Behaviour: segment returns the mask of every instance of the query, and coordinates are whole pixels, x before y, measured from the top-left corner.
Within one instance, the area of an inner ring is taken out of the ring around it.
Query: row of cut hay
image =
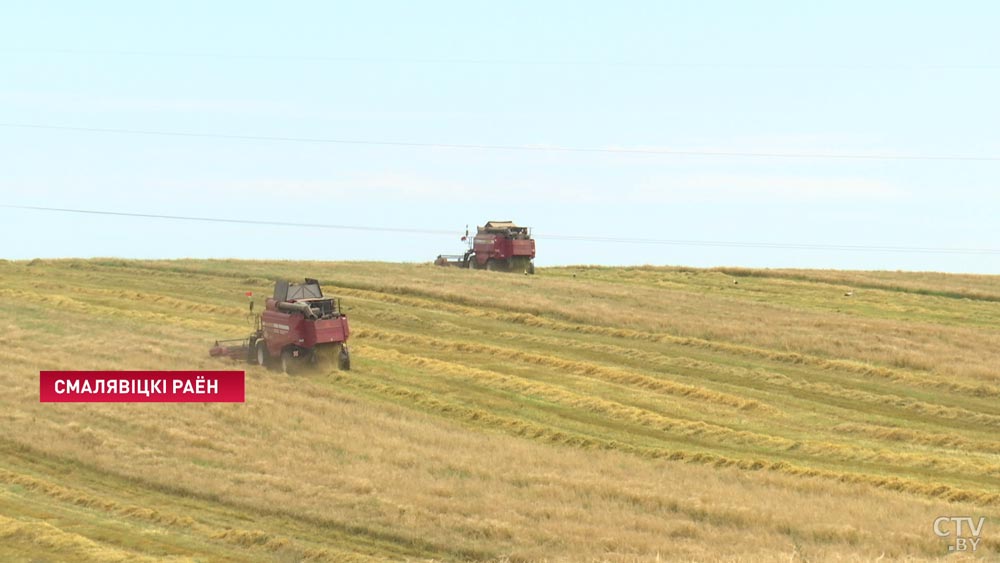
[[[348,563],[372,563],[383,560],[382,558],[344,550],[337,550],[326,548],[308,548],[296,547],[292,541],[285,537],[261,530],[251,530],[235,528],[227,528],[211,534],[210,539],[219,540],[248,549],[257,549],[269,552],[275,560],[304,561],[334,561]]]
[[[818,460],[843,462],[848,461],[859,461],[900,468],[942,469],[946,466],[949,470],[970,475],[1000,475],[1000,466],[988,460],[952,457],[946,460],[924,453],[893,452],[880,448],[867,448],[853,445],[812,440],[798,441],[776,436],[732,429],[700,421],[694,422],[667,417],[661,414],[611,401],[577,394],[554,386],[491,371],[468,367],[461,364],[396,352],[372,351],[372,358],[415,367],[435,373],[487,385],[492,388],[538,397],[603,415],[618,420],[637,424],[689,439],[710,440],[721,445],[754,445],[774,451],[794,451],[797,456],[803,454]]]
[[[180,325],[203,331],[215,331],[231,329],[233,322],[223,322],[230,319],[223,317],[221,322],[216,316],[210,316],[203,319],[196,320],[186,316],[126,307],[118,307],[98,304],[62,295],[46,295],[34,292],[5,288],[0,288],[0,299],[9,300],[21,303],[21,307],[39,307],[43,305],[53,311],[57,311],[61,314],[70,313],[79,313],[92,317],[121,320],[126,319],[148,324]]]
[[[126,517],[175,527],[192,528],[196,526],[196,522],[190,517],[164,513],[144,507],[135,505],[124,505],[115,501],[97,497],[50,482],[22,474],[0,469],[0,483],[19,486],[23,488],[69,504]]]
[[[773,415],[779,414],[777,410],[758,401],[718,392],[692,385],[651,377],[634,371],[556,357],[525,352],[520,350],[464,341],[454,341],[420,335],[380,330],[365,329],[356,333],[358,338],[368,338],[382,342],[404,343],[425,347],[430,350],[445,350],[483,354],[493,357],[519,361],[523,363],[543,366],[580,376],[597,378],[608,382],[652,391],[673,396],[694,399],[743,410],[761,410]]]
[[[669,356],[665,354],[612,344],[581,341],[570,338],[560,338],[512,332],[505,332],[493,335],[499,339],[515,339],[519,342],[527,342],[557,349],[574,349],[597,353],[612,358],[619,358],[641,362],[659,373],[680,374],[686,371],[717,382],[722,375],[726,378],[725,383],[753,389],[760,389],[754,382],[765,381],[768,385],[799,391],[805,391],[825,402],[828,397],[846,398],[850,404],[891,407],[903,413],[911,413],[954,422],[962,422],[964,426],[973,426],[983,422],[974,417],[979,412],[928,403],[893,394],[864,391],[849,386],[855,380],[841,379],[838,384],[806,381],[760,367],[746,367],[722,364],[681,356]],[[1000,453],[1000,443],[968,440],[956,435],[921,434],[916,432],[910,436],[921,444],[954,447],[965,447],[970,451],[984,451]]]
[[[892,272],[893,281],[884,280],[884,272],[785,270],[764,270],[724,267],[712,269],[728,275],[791,280],[795,281],[823,283],[891,292],[904,292],[925,296],[988,301],[1000,301],[1000,293],[996,289],[995,283],[990,283],[995,277],[957,274],[910,273]],[[982,287],[971,287],[975,283]],[[929,287],[928,282],[936,287]]]
[[[613,401],[576,393],[556,386],[488,370],[473,368],[461,364],[388,350],[365,348],[372,359],[418,368],[424,371],[486,385],[492,388],[540,398],[607,416],[613,420],[636,424],[690,440],[707,440],[723,446],[750,445],[776,452],[793,452],[797,456],[805,455],[822,462],[861,462],[891,466],[896,468],[943,469],[966,475],[1000,475],[1000,465],[989,459],[972,459],[968,457],[941,459],[940,455],[889,451],[884,448],[869,448],[841,443],[815,440],[798,441],[778,436],[734,429],[701,421],[683,420]]]
[[[992,442],[980,440],[970,440],[958,434],[950,434],[931,432],[909,428],[862,423],[845,422],[832,427],[833,432],[851,434],[873,438],[885,442],[901,442],[909,444],[917,444],[947,449],[960,450],[969,453],[1000,454],[1000,442]]]
[[[28,545],[37,550],[41,548],[50,554],[76,561],[87,561],[117,563],[122,562],[193,561],[189,558],[177,556],[168,558],[147,556],[136,552],[92,540],[82,535],[61,529],[47,522],[39,520],[23,521],[0,515],[0,543],[10,546],[20,544]]]
[[[501,310],[491,304],[464,299],[475,305],[467,305],[462,301],[439,301],[417,296],[425,292],[413,291],[396,294],[383,293],[374,289],[365,289],[365,284],[355,284],[359,287],[342,288],[341,293],[357,297],[429,310],[441,310],[463,315],[548,329],[566,333],[583,333],[622,339],[664,343],[795,365],[805,365],[836,372],[843,372],[931,389],[941,389],[965,396],[982,397],[1000,397],[1000,387],[984,383],[970,383],[959,381],[947,374],[931,373],[917,373],[913,371],[850,360],[825,358],[803,353],[772,350],[745,345],[656,332],[564,321],[529,312],[510,312],[510,306]]]
[[[645,457],[712,465],[716,467],[733,467],[750,471],[768,470],[794,476],[818,477],[845,483],[867,485],[889,490],[914,494],[956,502],[969,502],[987,506],[1000,506],[1000,494],[989,490],[971,490],[949,485],[893,476],[884,476],[850,472],[840,472],[796,465],[783,461],[773,461],[761,459],[738,459],[707,452],[695,452],[655,447],[639,446],[618,441],[570,434],[544,425],[497,415],[487,411],[441,400],[436,395],[398,386],[379,383],[348,372],[337,372],[332,383],[344,385],[471,424],[549,443],[581,448],[610,449]],[[364,346],[365,353],[370,354],[372,347]]]
[[[844,372],[906,384],[917,387],[946,390],[957,394],[976,397],[1000,397],[1000,388],[985,384],[971,385],[955,381],[946,375],[933,373],[919,374],[899,369],[867,364],[850,360],[828,359],[803,353],[768,350],[749,346],[690,337],[682,337],[666,334],[600,326],[567,323],[530,315],[494,313],[493,317],[499,320],[565,332],[575,332],[623,339],[675,345],[794,365],[804,365],[834,372]],[[1000,425],[1000,417],[992,417],[990,424]]]
[[[796,442],[788,439],[729,428],[701,421],[687,421],[618,402],[580,394],[552,385],[484,369],[474,368],[460,364],[384,349],[364,346],[365,356],[373,359],[416,368],[424,371],[515,393],[544,399],[605,416],[612,420],[640,425],[676,436],[690,439],[707,440],[720,444],[733,444],[752,445],[774,449],[788,449],[798,446]]]
[[[834,373],[843,372],[911,385],[915,387],[944,389],[959,394],[968,394],[979,397],[1000,396],[1000,389],[984,384],[973,386],[949,380],[945,377],[932,374],[921,376],[897,369],[873,366],[845,360],[829,360],[804,354],[772,351],[741,345],[625,329],[588,325],[577,325],[521,313],[505,313],[446,304],[443,308],[471,316],[515,323],[567,333],[582,333],[621,339],[670,344],[796,365],[812,367]],[[900,409],[924,416],[936,417],[971,425],[983,425],[1000,428],[1000,416],[973,411],[967,409],[934,404],[910,398],[891,395],[879,395],[857,390],[847,390],[827,384],[791,383],[802,390],[823,394],[832,394],[841,398]],[[433,303],[418,298],[378,295],[377,300],[423,308],[433,308]]]
[[[220,530],[199,522],[187,515],[179,516],[137,505],[128,505],[75,490],[27,475],[0,469],[0,483],[17,486],[67,504],[129,519],[144,521],[176,529],[181,528],[194,537],[202,537],[220,540],[242,547],[274,552],[282,551],[298,554],[297,559],[326,561],[330,560],[373,561],[368,557],[347,558],[349,553],[324,549],[296,549],[293,542],[286,537],[231,529]],[[46,525],[19,523],[0,516],[0,539],[7,538],[11,540],[21,538],[46,547],[58,549],[71,548],[75,558],[82,556],[91,557],[96,561],[161,561],[160,557],[146,558],[136,553],[98,544],[84,537],[59,531]]]
[[[785,376],[775,378],[784,386],[813,394],[818,397],[835,397],[846,399],[848,404],[872,404],[908,412],[967,424],[988,423],[996,424],[998,418],[962,409],[931,404],[904,397],[866,392],[823,383],[810,383],[803,381],[794,381]],[[503,348],[463,343],[443,343],[438,339],[430,339],[426,337],[404,336],[381,331],[370,333],[373,337],[418,344],[432,348],[445,348],[511,356],[517,358],[519,354]],[[956,441],[940,435],[922,435],[915,441],[924,445],[962,447],[969,454],[987,454],[998,449],[997,443],[960,439]],[[757,370],[726,366],[693,360],[685,360],[687,366],[717,371],[738,372],[744,377],[762,377],[768,374]],[[892,454],[870,449],[851,456],[855,459],[879,463],[895,463],[905,461]],[[959,462],[952,465],[986,474],[996,474],[997,465],[986,460]],[[571,346],[607,351],[611,345],[600,345],[553,338],[543,341],[554,346]],[[799,446],[800,451],[809,451],[821,455],[840,448],[828,441],[811,445]],[[908,466],[927,467],[932,463],[928,455],[914,455],[905,460]],[[548,358],[537,363],[559,368],[568,366],[558,365],[562,360]],[[510,332],[505,337],[540,340],[545,338]],[[628,349],[633,357],[640,356],[647,360],[655,354]],[[520,357],[530,362],[535,355],[521,353]],[[592,370],[586,369],[574,371],[585,375]],[[615,351],[620,352],[624,347],[616,347]]]
[[[120,303],[122,308],[139,308],[152,309],[153,306],[166,311],[189,311],[209,315],[232,316],[236,313],[246,312],[236,306],[244,304],[234,299],[232,306],[224,306],[188,299],[182,299],[150,291],[118,290],[93,287],[67,286],[62,290],[71,292],[75,295],[84,295],[94,297],[93,303],[106,306],[113,307]]]

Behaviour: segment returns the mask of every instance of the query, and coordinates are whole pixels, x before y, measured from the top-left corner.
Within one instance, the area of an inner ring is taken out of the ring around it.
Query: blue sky
[[[20,2],[5,6],[0,23],[0,123],[258,136],[456,144],[799,154],[1000,156],[1000,71],[995,2],[300,2],[98,2]],[[441,252],[460,252],[463,227],[493,219],[511,219],[535,228],[540,266],[572,263],[934,270],[1000,274],[1000,161],[785,158],[459,149],[135,135],[0,126],[0,204],[454,231],[455,236],[248,226],[64,214],[0,208],[3,258],[75,256],[297,258],[428,261]],[[546,234],[676,241],[994,249],[985,254],[889,252],[548,240]]]

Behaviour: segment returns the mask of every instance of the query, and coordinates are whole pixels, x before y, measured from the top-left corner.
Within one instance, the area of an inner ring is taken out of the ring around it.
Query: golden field
[[[557,561],[782,561],[959,559],[931,529],[937,516],[987,517],[977,558],[1000,558],[1000,277],[935,274],[782,270],[572,267],[539,269],[536,277],[441,268],[424,264],[92,259],[0,263],[0,561],[320,561],[324,560]],[[287,376],[248,365],[246,404],[39,404],[39,369],[224,369],[233,365],[206,357],[213,340],[248,334],[245,291],[268,295],[275,279],[320,278],[326,293],[341,297],[352,322],[352,371]]]

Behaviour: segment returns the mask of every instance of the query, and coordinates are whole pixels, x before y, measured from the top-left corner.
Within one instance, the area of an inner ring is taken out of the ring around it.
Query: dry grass
[[[997,341],[999,313],[979,302],[932,294],[937,278],[860,280],[872,296],[862,303],[826,304],[826,287],[849,273],[742,274],[739,290],[729,287],[733,272],[644,269],[547,269],[534,278],[407,265],[199,261],[141,262],[99,260],[0,264],[0,381],[6,391],[0,398],[0,558],[278,560],[402,559],[475,560],[811,560],[934,559],[948,553],[930,525],[939,515],[989,516],[981,555],[1000,554],[1000,502],[999,381],[990,367],[997,350],[977,347]],[[191,369],[220,367],[205,354],[212,339],[245,332],[239,299],[245,289],[267,294],[270,278],[317,276],[346,299],[356,331],[353,372],[291,378],[248,367],[247,404],[38,404],[38,369]],[[901,362],[853,339],[861,326],[906,344]],[[942,282],[942,291],[989,296],[992,278]]]

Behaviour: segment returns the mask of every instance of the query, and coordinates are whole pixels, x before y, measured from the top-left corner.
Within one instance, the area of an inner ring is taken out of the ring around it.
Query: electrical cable
[[[869,245],[783,243],[665,239],[549,234],[534,232],[533,237],[539,240],[572,241],[595,243],[637,244],[685,246],[831,251],[902,253],[995,255],[1000,255],[1000,249],[988,248],[948,248]],[[139,213],[4,204],[0,204],[0,208],[50,212],[187,221],[303,228],[348,230],[437,235],[454,235],[457,231],[433,229],[402,228],[354,225],[276,221]]]
[[[368,140],[231,134],[88,127],[15,123],[0,123],[0,127],[97,133],[225,139],[237,140],[379,146],[506,151],[631,154],[670,156],[808,159],[907,161],[1000,161],[1000,156],[931,155],[836,153],[807,153],[687,150],[553,146],[446,143]]]
[[[562,60],[524,59],[394,57],[336,56],[319,54],[286,54],[152,51],[52,48],[0,48],[0,53],[13,53],[94,56],[174,58],[198,58],[228,60],[306,61],[339,63],[464,65],[527,66],[611,67],[632,68],[711,69],[792,70],[996,70],[1000,66],[989,63],[946,63],[938,64],[916,63],[861,63],[835,62],[777,63],[704,61],[700,62],[623,60]]]

